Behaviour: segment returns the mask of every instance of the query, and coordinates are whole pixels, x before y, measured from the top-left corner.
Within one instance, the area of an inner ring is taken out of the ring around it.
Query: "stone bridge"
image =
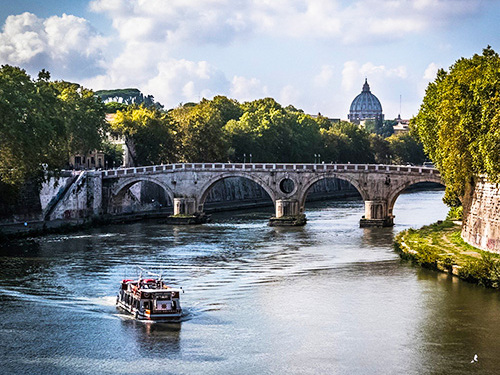
[[[305,203],[308,192],[312,185],[321,179],[334,178],[348,181],[358,190],[365,204],[365,213],[360,222],[360,226],[393,226],[393,208],[396,200],[400,193],[411,185],[422,182],[430,182],[443,184],[439,173],[435,168],[408,166],[360,164],[278,164],[256,163],[185,163],[87,172],[93,180],[92,187],[94,191],[92,204],[94,215],[116,213],[122,202],[126,193],[131,186],[142,181],[148,181],[161,187],[174,204],[174,216],[201,215],[204,210],[204,204],[210,189],[220,180],[232,177],[239,177],[251,180],[261,186],[269,195],[275,206],[275,218],[271,218],[271,223],[278,225],[305,223]]]

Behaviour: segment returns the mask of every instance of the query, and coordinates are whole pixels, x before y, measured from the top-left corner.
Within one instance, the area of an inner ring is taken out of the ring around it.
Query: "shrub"
[[[464,280],[488,287],[498,288],[500,279],[500,266],[497,260],[489,254],[483,253],[481,259],[466,262],[459,271],[459,276]]]
[[[463,216],[463,206],[458,206],[460,207],[451,207],[447,215],[446,220],[453,221],[462,220]]]

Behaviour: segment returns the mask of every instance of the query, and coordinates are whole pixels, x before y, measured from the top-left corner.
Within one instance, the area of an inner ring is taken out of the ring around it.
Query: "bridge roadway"
[[[365,213],[360,222],[360,226],[391,226],[394,222],[393,208],[398,195],[408,187],[419,182],[431,182],[444,184],[437,170],[430,167],[363,164],[298,164],[242,163],[184,163],[176,164],[160,165],[87,172],[89,178],[93,179],[92,188],[94,192],[94,198],[92,203],[94,215],[107,214],[118,214],[122,212],[125,195],[131,186],[142,181],[148,181],[162,187],[173,203],[174,207],[174,216],[198,216],[203,213],[204,204],[211,187],[220,180],[231,177],[240,177],[249,179],[260,185],[270,196],[275,206],[275,217],[270,219],[273,225],[299,225],[305,223],[305,203],[308,191],[315,182],[327,178],[336,178],[348,181],[358,190],[365,204]]]

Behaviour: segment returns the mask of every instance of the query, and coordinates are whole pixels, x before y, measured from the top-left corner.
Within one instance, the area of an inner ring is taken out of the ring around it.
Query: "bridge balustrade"
[[[392,171],[425,174],[440,174],[435,168],[416,166],[402,166],[390,165],[368,164],[295,164],[275,163],[271,164],[265,163],[178,163],[172,164],[138,167],[111,169],[100,171],[103,177],[113,177],[130,174],[172,172],[180,170],[185,171],[218,171],[222,170],[267,171],[273,170],[278,171],[284,170],[293,171],[334,171],[338,172],[347,171],[369,171],[379,172],[383,171],[390,172]]]

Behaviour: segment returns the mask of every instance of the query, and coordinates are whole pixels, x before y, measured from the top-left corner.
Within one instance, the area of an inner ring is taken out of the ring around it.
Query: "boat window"
[[[147,301],[145,302],[144,303],[144,308],[146,309],[150,309],[150,303],[151,302]]]

